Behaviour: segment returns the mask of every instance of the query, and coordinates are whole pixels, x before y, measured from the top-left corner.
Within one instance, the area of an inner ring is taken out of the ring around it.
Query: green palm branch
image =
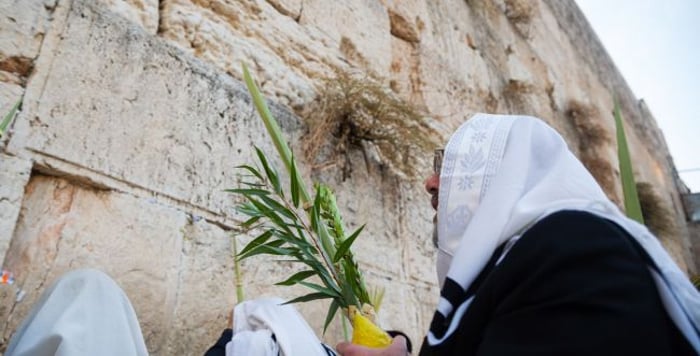
[[[239,225],[248,231],[255,231],[257,236],[241,250],[237,257],[243,259],[258,255],[271,255],[303,264],[305,268],[276,284],[289,286],[298,284],[310,289],[311,293],[292,299],[288,303],[305,302],[323,299],[331,299],[324,326],[324,332],[340,308],[346,310],[354,305],[359,310],[368,305],[373,305],[361,272],[350,248],[363,230],[364,225],[350,234],[346,233],[332,190],[323,184],[314,184],[312,197],[308,192],[293,155],[285,141],[275,119],[270,112],[257,86],[244,64],[243,69],[245,81],[258,111],[285,167],[289,174],[289,183],[282,182],[277,169],[262,150],[255,147],[258,166],[244,165],[237,167],[244,173],[244,179],[239,188],[226,190],[244,197],[244,202],[237,206],[237,210],[248,218]]]

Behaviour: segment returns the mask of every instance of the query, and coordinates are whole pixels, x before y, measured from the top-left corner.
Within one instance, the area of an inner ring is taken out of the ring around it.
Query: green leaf
[[[331,304],[328,310],[328,312],[324,323],[323,332],[324,336],[328,327],[334,318],[339,308],[339,304],[337,303],[335,299],[334,299]]]
[[[332,298],[327,295],[323,293],[312,293],[299,297],[298,297],[284,303],[283,304],[283,305],[296,303],[303,302],[307,302],[315,300]]]
[[[245,254],[240,254],[240,259],[243,259],[251,257],[255,255],[262,254],[274,255],[283,256],[289,256],[294,254],[296,250],[289,248],[284,248],[271,246],[271,242],[267,244],[264,244],[256,246],[249,251]]]
[[[631,162],[630,154],[627,142],[622,119],[618,102],[616,100],[614,112],[617,136],[619,166],[621,177],[624,199],[625,210],[628,217],[637,221],[642,224],[644,223],[641,207],[639,200]]]
[[[250,188],[252,189],[225,189],[224,191],[226,192],[243,195],[248,196],[252,195],[261,196],[266,196],[270,194],[270,192],[262,189],[254,189]]]
[[[333,259],[334,263],[339,261],[342,257],[343,258],[348,251],[355,240],[359,235],[363,229],[364,229],[365,225],[360,226],[355,232],[341,243],[336,252]]]
[[[282,285],[289,286],[297,283],[312,276],[316,275],[316,272],[307,270],[308,271],[303,271],[296,273],[287,279],[281,282],[276,283],[276,285]]]
[[[261,218],[261,216],[254,216],[242,223],[241,222],[241,226],[247,229],[248,228],[249,228]]]
[[[252,217],[258,216],[260,217],[264,216],[260,210],[253,204],[249,201],[247,202],[236,206],[236,210],[241,213]]]
[[[14,117],[18,109],[21,104],[21,100],[18,100],[7,115],[3,118],[2,122],[0,122],[0,137],[2,137],[7,129],[7,128]]]
[[[279,213],[292,220],[296,220],[296,216],[286,207],[281,204],[275,200],[267,196],[260,196],[261,200],[271,209]]]
[[[340,290],[337,284],[331,276],[330,273],[323,265],[320,261],[314,258],[309,258],[301,261],[315,271],[324,283],[326,285],[336,290]]]
[[[290,188],[292,197],[292,201],[295,208],[299,208],[299,195],[300,185],[298,179],[298,173],[295,161],[292,155],[291,166],[290,181]]]
[[[341,280],[342,285],[340,289],[342,294],[342,297],[346,304],[347,305],[356,305],[360,307],[361,307],[354,293],[352,288],[348,282],[347,280],[343,280],[342,282]]]
[[[320,292],[328,294],[330,296],[336,297],[340,297],[340,294],[335,290],[313,283],[303,281],[299,281],[298,284],[302,285]]]
[[[284,230],[290,234],[292,234],[291,230],[287,225],[285,221],[277,214],[277,212],[261,202],[248,196],[249,201],[259,210],[261,215],[262,215],[268,219],[276,225]]]
[[[234,167],[238,169],[243,169],[248,171],[259,179],[262,180],[264,180],[263,179],[262,175],[258,172],[258,170],[251,166],[247,165],[241,165]]]
[[[268,179],[277,193],[282,195],[282,192],[280,184],[279,177],[274,167],[269,165],[268,161],[263,151],[256,147],[255,149],[258,157],[266,173]]]
[[[253,187],[266,187],[266,184],[257,182],[252,182],[242,181],[241,184],[246,186]]]
[[[275,236],[279,237],[282,240],[303,250],[304,252],[308,249],[312,247],[309,242],[303,239],[296,236],[288,231],[275,229]]]
[[[320,192],[319,187],[317,187],[316,195],[311,211],[311,217],[312,227],[317,235],[320,241],[322,249],[325,254],[330,257],[335,255],[335,251],[333,242],[327,228],[326,224],[320,218],[322,199]]]
[[[239,256],[244,255],[249,251],[258,246],[263,244],[269,240],[273,235],[273,233],[271,230],[267,230],[255,238],[251,241],[240,251]]]

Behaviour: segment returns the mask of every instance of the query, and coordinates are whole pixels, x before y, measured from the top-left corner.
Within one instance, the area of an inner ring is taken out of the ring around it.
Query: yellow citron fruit
[[[352,343],[355,344],[375,348],[384,348],[389,346],[392,342],[392,338],[383,330],[377,326],[369,319],[358,312],[354,312],[351,316],[353,328]]]

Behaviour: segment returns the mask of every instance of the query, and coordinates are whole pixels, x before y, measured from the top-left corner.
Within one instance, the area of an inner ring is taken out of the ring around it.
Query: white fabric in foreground
[[[117,356],[148,355],[136,315],[129,301],[124,293],[110,277],[100,271],[85,269],[67,273],[45,292],[13,336],[5,353],[6,356],[43,356],[112,355]]]
[[[226,346],[226,356],[252,355],[271,356],[283,355],[288,356],[304,355],[313,356],[326,356],[327,353],[311,328],[292,305],[283,305],[285,301],[279,298],[261,298],[240,303],[235,307],[233,317],[233,334],[232,339]],[[271,338],[273,334],[276,342]]]
[[[512,238],[521,234],[539,220],[554,212],[565,210],[586,211],[613,221],[627,231],[644,249],[654,261],[661,273],[655,279],[660,293],[668,293],[663,301],[670,315],[675,315],[674,321],[696,350],[700,352],[700,294],[673,261],[655,237],[642,225],[628,218],[610,201],[590,174],[576,157],[572,154],[559,134],[539,119],[531,117],[477,114],[461,126],[451,138],[447,145],[440,177],[438,217],[438,275],[441,285],[448,277],[466,290],[484,267],[498,246]],[[440,312],[447,316],[456,307],[451,305]]]

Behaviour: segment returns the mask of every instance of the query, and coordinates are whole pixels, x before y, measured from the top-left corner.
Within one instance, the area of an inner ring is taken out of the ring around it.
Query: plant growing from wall
[[[246,173],[246,179],[239,188],[227,190],[243,197],[245,201],[237,207],[238,211],[247,216],[247,220],[240,224],[242,228],[257,232],[257,236],[240,251],[238,257],[242,259],[261,254],[275,256],[301,263],[305,269],[290,276],[277,285],[301,285],[311,289],[311,293],[292,299],[289,303],[329,299],[331,302],[324,325],[324,332],[338,311],[342,309],[353,324],[353,342],[367,346],[376,347],[388,346],[392,340],[385,332],[373,324],[372,320],[379,303],[371,297],[351,248],[362,231],[364,226],[350,234],[346,234],[343,221],[338,210],[334,196],[330,188],[322,184],[315,184],[311,195],[297,167],[296,161],[285,141],[280,129],[248,71],[244,65],[244,78],[257,109],[290,177],[288,184],[282,181],[277,170],[262,150],[255,148],[259,166],[243,165],[238,168]]]
[[[615,100],[614,109],[614,115],[616,126],[618,145],[618,153],[626,214],[631,218],[645,225],[645,218],[649,218],[646,224],[649,229],[655,234],[662,236],[666,233],[673,234],[677,232],[674,224],[668,212],[661,202],[660,198],[654,194],[649,185],[644,183],[637,185],[635,181],[632,169],[630,156],[625,135],[619,103]],[[700,275],[691,275],[689,278],[695,287],[700,291]],[[643,202],[648,201],[647,209],[643,210],[639,200]]]
[[[9,113],[7,113],[0,124],[0,138],[4,135],[8,128],[18,109],[21,104],[21,100],[19,100],[12,108]]]
[[[625,212],[630,218],[644,224],[644,221],[638,195],[634,176],[632,168],[631,160],[624,129],[622,118],[620,111],[619,103],[615,100],[614,109],[614,116],[615,120],[618,150],[619,166],[623,191]]]
[[[679,232],[675,222],[670,208],[656,192],[654,188],[651,184],[645,182],[641,182],[636,184],[640,205],[645,224],[655,235],[662,238],[666,238],[674,236]]]
[[[379,163],[386,166],[394,173],[403,177],[415,177],[425,152],[431,152],[437,145],[437,132],[429,125],[423,112],[412,105],[399,98],[392,92],[370,77],[338,71],[335,76],[325,79],[316,99],[306,107],[304,115],[310,129],[304,140],[303,147],[306,159],[317,167],[335,165],[340,165],[343,179],[347,178],[353,173],[349,155],[353,149],[361,149],[367,162],[372,157]],[[376,158],[370,152],[376,153]]]
[[[612,200],[622,205],[615,193],[616,188],[619,183],[615,175],[615,170],[613,166],[606,157],[605,152],[608,148],[613,147],[613,141],[605,127],[602,124],[603,120],[598,109],[594,106],[583,103],[577,100],[570,100],[567,105],[566,115],[578,135],[579,140],[578,149],[578,155],[580,160]]]
[[[694,275],[690,277],[691,281],[698,291],[700,291],[700,275]]]

